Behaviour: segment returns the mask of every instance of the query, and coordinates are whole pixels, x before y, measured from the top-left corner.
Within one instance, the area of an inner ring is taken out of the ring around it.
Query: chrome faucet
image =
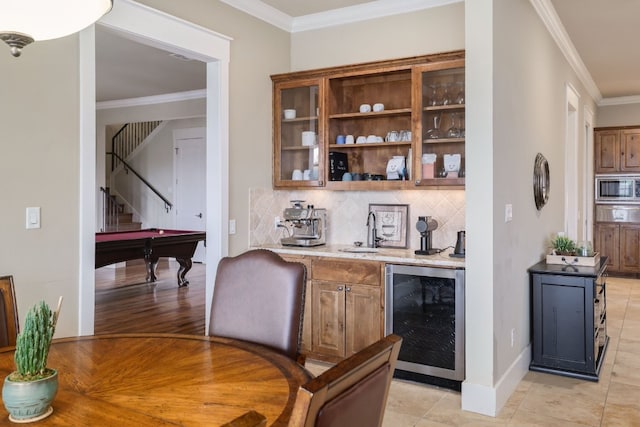
[[[366,224],[368,228],[367,241],[367,246],[371,248],[377,247],[378,243],[376,224],[376,219],[374,211],[369,211]]]

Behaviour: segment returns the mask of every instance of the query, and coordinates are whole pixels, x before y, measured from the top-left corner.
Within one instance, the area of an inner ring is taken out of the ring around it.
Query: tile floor
[[[460,393],[426,385],[394,379],[390,390],[383,427],[472,426],[543,426],[547,427],[600,426],[640,426],[640,280],[608,277],[607,282],[607,325],[610,342],[598,382],[584,381],[556,375],[533,372],[528,372],[497,417],[490,417],[460,410]],[[317,376],[326,366],[308,362],[307,366]]]

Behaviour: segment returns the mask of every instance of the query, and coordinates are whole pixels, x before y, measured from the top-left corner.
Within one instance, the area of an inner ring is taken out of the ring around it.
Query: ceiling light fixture
[[[77,32],[94,23],[112,8],[113,0],[16,0],[12,1],[3,1],[0,12],[0,39],[9,45],[11,53],[14,57],[19,57],[23,47],[35,41],[48,40],[63,37]]]

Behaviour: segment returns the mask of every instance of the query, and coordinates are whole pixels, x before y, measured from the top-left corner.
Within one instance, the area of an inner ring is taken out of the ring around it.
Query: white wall
[[[450,51],[464,48],[464,3],[460,2],[445,6],[432,8],[399,15],[315,30],[292,33],[291,38],[291,71],[319,68],[337,65],[350,64],[386,59],[399,58],[431,53]]]
[[[473,293],[467,304],[467,354],[473,354],[474,358],[467,358],[467,390],[479,398],[474,402],[466,400],[463,387],[463,408],[489,413],[492,405],[499,410],[527,368],[530,357],[529,314],[529,281],[526,268],[541,260],[547,250],[551,234],[564,229],[564,146],[566,131],[566,84],[571,84],[580,93],[579,124],[583,122],[582,113],[586,104],[594,111],[594,105],[528,0],[484,0],[476,2],[467,2],[467,151],[467,264],[467,289]],[[551,188],[549,202],[540,212],[536,210],[533,198],[532,179],[534,159],[539,151],[548,159],[551,173]],[[506,223],[504,216],[506,203],[513,206],[513,221]],[[578,140],[585,141],[584,129],[580,124]],[[514,346],[510,346],[512,328],[515,332]],[[475,95],[482,95],[482,101],[474,102]],[[486,120],[491,120],[491,128],[486,128]]]
[[[597,120],[595,126],[599,127],[620,126],[635,126],[640,125],[640,103],[636,103],[632,104],[606,105],[597,107]]]
[[[51,305],[55,305],[59,296],[65,297],[56,335],[74,335],[77,331],[78,318],[79,200],[80,140],[79,133],[78,36],[70,36],[61,39],[36,43],[25,48],[20,58],[14,58],[4,44],[0,48],[0,136],[3,164],[0,170],[0,198],[2,205],[0,228],[0,275],[14,275],[19,315],[22,323],[28,307],[43,299]],[[41,206],[41,229],[25,230],[25,207]]]

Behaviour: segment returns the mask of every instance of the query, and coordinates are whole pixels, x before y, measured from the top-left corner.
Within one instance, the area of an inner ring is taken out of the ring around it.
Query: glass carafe
[[[441,121],[441,114],[435,114],[433,117],[433,126],[427,130],[426,134],[426,138],[429,139],[438,139],[443,137],[442,132],[440,129]]]

